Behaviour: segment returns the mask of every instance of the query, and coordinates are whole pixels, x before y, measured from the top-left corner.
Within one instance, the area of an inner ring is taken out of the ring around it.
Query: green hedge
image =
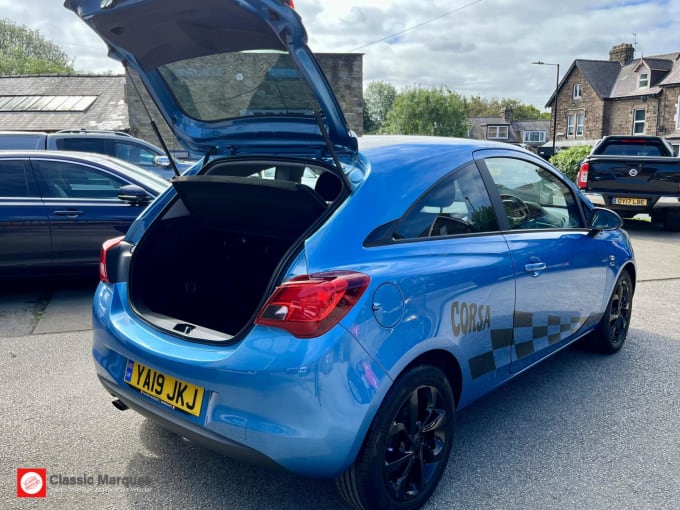
[[[551,163],[570,179],[575,182],[581,161],[589,154],[592,148],[590,145],[579,145],[558,152],[550,158],[550,163]]]

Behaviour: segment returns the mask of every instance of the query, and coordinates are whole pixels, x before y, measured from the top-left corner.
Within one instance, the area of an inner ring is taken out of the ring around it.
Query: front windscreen
[[[247,52],[224,53],[188,59],[160,66],[159,70],[180,107],[186,115],[200,121],[216,121],[242,117],[265,115],[297,115],[312,116],[319,106],[307,83],[300,75],[288,53],[279,51],[245,51]]]

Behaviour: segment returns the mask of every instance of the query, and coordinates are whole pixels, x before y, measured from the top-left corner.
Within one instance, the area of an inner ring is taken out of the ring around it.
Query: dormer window
[[[487,139],[508,139],[509,131],[508,126],[487,126]]]
[[[523,134],[523,139],[524,143],[544,143],[546,140],[546,131],[531,130],[533,131],[525,131]]]
[[[646,72],[642,72],[638,74],[638,88],[641,89],[648,88],[649,84],[649,74]]]
[[[582,87],[580,83],[577,83],[573,85],[573,93],[572,95],[573,99],[580,99],[581,97],[582,91]]]

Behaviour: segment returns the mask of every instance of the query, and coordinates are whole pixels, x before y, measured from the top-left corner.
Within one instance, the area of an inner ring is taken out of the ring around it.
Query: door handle
[[[84,214],[84,211],[80,210],[70,209],[72,210],[58,210],[53,212],[54,216],[59,216],[76,217]]]
[[[533,278],[539,276],[542,271],[546,269],[547,265],[543,262],[537,261],[533,261],[525,265],[524,268],[526,272],[530,273]]]

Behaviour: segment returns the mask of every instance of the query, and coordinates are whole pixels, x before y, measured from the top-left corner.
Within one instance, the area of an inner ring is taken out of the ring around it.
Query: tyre
[[[355,462],[348,470],[337,478],[336,485],[342,497],[357,510],[397,510],[415,509],[421,507],[434,491],[446,467],[452,446],[454,429],[454,399],[450,384],[441,370],[430,366],[417,366],[401,375],[387,394],[370,428]]]
[[[663,226],[665,230],[673,232],[680,232],[680,211],[667,211],[665,215]]]
[[[588,345],[594,350],[608,354],[614,353],[621,349],[625,341],[630,323],[632,310],[633,292],[633,285],[632,280],[628,272],[624,271],[617,281],[604,314],[600,322],[588,339]]]

